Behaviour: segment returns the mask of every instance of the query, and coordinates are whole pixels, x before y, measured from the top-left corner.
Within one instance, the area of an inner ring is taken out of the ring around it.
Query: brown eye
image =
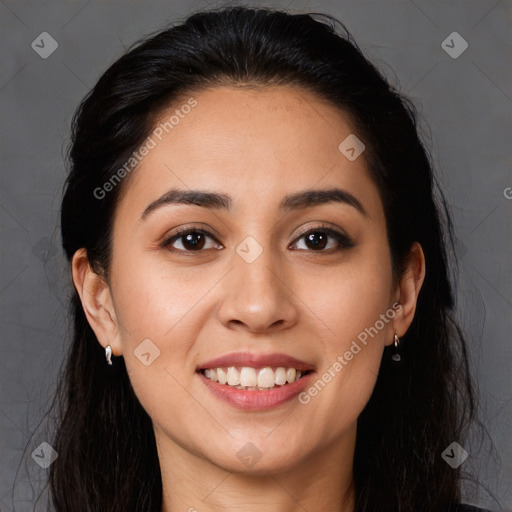
[[[329,249],[336,251],[352,247],[356,244],[346,235],[330,228],[314,228],[301,235],[294,244],[295,248],[302,250],[307,250],[315,252],[330,252]],[[303,245],[306,247],[297,247],[302,240],[304,240]],[[330,241],[331,238],[334,242]]]
[[[220,246],[210,233],[204,230],[198,229],[186,229],[174,234],[163,243],[161,247],[167,247],[169,250],[179,252],[189,252],[200,251],[204,249],[215,248],[220,248]],[[210,241],[210,245],[208,247],[208,241]]]
[[[205,237],[202,233],[194,232],[195,233],[190,233],[186,235],[181,235],[182,244],[186,249],[191,250],[199,250],[203,248],[205,244]]]
[[[309,248],[316,250],[320,249],[324,249],[327,243],[329,237],[326,233],[317,231],[309,234],[305,236],[306,244]]]

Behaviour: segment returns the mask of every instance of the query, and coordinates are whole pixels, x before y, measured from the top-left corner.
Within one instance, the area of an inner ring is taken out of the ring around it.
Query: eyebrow
[[[367,213],[359,200],[353,195],[347,191],[339,188],[332,188],[328,189],[311,189],[298,192],[285,196],[280,203],[279,210],[286,212],[303,209],[313,206],[321,205],[329,203],[341,203],[349,205],[353,207],[366,217]],[[197,190],[191,190],[171,189],[159,198],[148,205],[144,211],[140,219],[141,221],[146,219],[150,213],[164,206],[174,204],[189,204],[217,210],[230,210],[233,202],[231,197],[227,194]]]

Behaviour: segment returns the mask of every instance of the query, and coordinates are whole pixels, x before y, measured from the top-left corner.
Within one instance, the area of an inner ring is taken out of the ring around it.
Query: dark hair
[[[445,248],[450,247],[451,229],[447,207],[433,175],[431,162],[418,134],[416,111],[411,102],[398,93],[364,56],[344,26],[328,15],[292,14],[272,10],[232,7],[193,15],[182,24],[160,32],[137,44],[106,71],[75,113],[70,154],[71,169],[63,196],[61,222],[63,246],[69,261],[79,248],[86,248],[91,267],[108,278],[114,211],[128,178],[100,200],[93,193],[110,179],[149,135],[161,110],[190,92],[223,85],[256,86],[293,84],[307,89],[348,114],[358,136],[367,145],[364,155],[383,202],[395,277],[400,276],[411,245],[417,240],[424,250],[427,270],[413,323],[401,343],[405,364],[393,368],[388,347],[385,351],[375,389],[358,422],[354,469],[357,511],[374,512],[408,511],[423,512],[454,510],[460,499],[460,469],[452,469],[440,455],[454,439],[462,443],[474,411],[474,394],[469,375],[465,340],[452,315],[454,303]],[[86,320],[76,289],[72,299],[74,337],[59,384],[60,420],[54,446],[59,455],[49,471],[53,504],[58,512],[101,511],[121,512],[160,511],[162,484],[151,420],[137,399],[130,383],[122,356],[115,359],[113,367],[106,366],[104,352]]]

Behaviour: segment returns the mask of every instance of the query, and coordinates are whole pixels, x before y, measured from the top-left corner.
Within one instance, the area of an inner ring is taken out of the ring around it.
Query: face
[[[182,115],[172,129],[153,138],[156,143],[129,177],[115,215],[112,259],[108,284],[115,330],[109,340],[115,355],[123,354],[135,393],[153,421],[159,447],[191,454],[227,470],[242,472],[284,471],[327,453],[342,453],[354,440],[357,419],[372,393],[385,344],[391,344],[396,329],[394,304],[400,293],[394,284],[382,202],[367,169],[364,154],[350,161],[338,147],[354,130],[347,116],[306,90],[281,86],[257,89],[213,88],[193,95],[195,107],[180,110],[181,103],[162,113],[163,123],[178,109]],[[200,190],[183,203],[181,194]],[[307,191],[330,191],[315,196]]]

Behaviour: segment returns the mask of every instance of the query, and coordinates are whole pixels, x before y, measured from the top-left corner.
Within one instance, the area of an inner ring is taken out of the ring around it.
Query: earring
[[[395,333],[394,338],[394,342],[395,352],[391,357],[391,358],[395,363],[399,363],[401,360],[402,359],[400,354],[399,353],[399,349],[400,341],[397,335]]]
[[[112,365],[111,357],[112,355],[112,350],[110,345],[108,345],[105,349],[105,355],[108,365]]]

